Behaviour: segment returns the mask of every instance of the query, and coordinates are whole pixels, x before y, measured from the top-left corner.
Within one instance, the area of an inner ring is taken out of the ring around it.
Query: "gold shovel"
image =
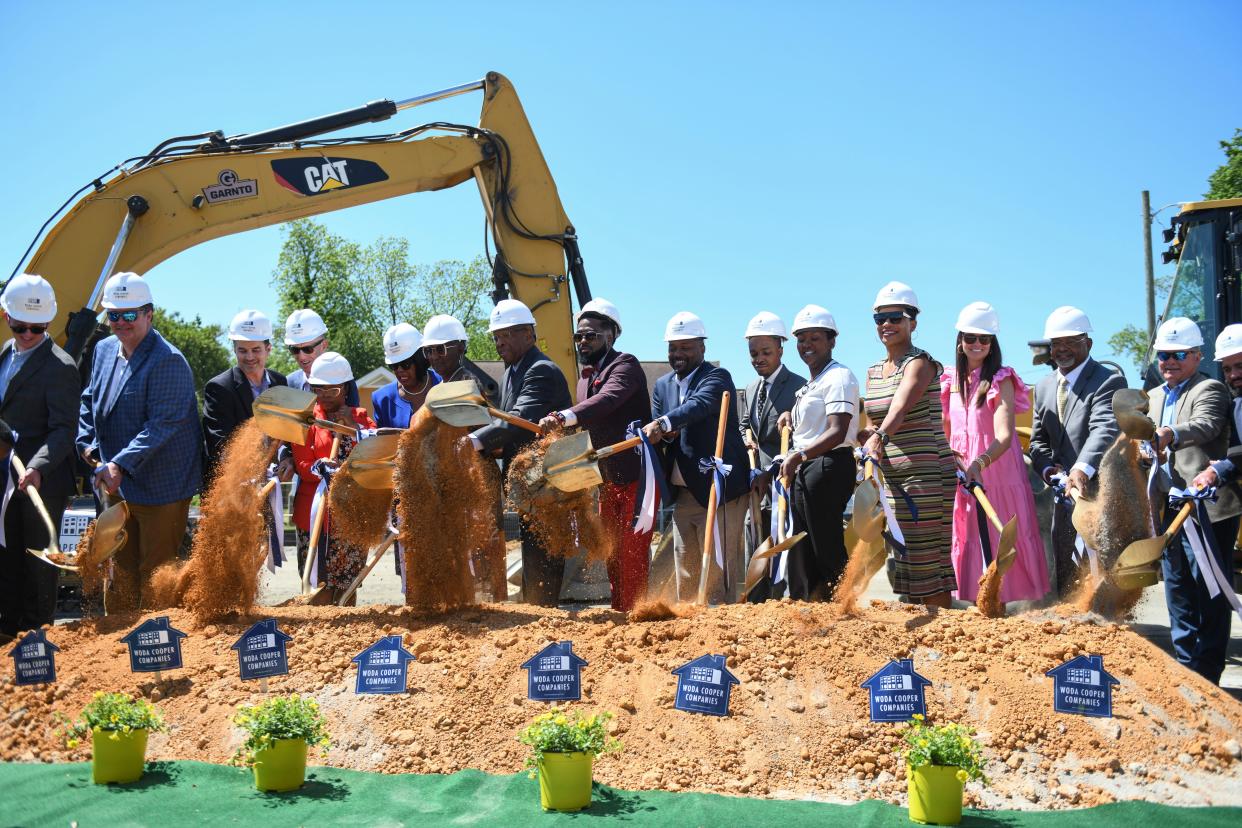
[[[599,449],[593,449],[589,432],[581,431],[556,440],[548,445],[544,457],[544,477],[559,490],[569,492],[586,489],[602,484],[603,480],[598,464],[599,460],[633,448],[641,443],[641,438],[637,436]]]
[[[454,426],[473,428],[489,425],[492,417],[542,436],[543,430],[535,423],[489,406],[474,380],[463,380],[437,384],[428,391],[425,404],[439,420]]]
[[[999,537],[996,550],[993,556],[998,575],[1002,577],[1012,565],[1016,559],[1016,547],[1017,519],[1015,515],[1002,525],[998,515],[983,489],[982,485],[968,486],[963,483],[963,487],[975,497],[991,524],[999,532]]]
[[[39,550],[27,548],[28,553],[48,564],[66,571],[77,572],[78,566],[61,562],[68,559],[58,545],[58,527],[54,526],[40,493],[36,487],[32,485],[25,490],[48,531],[49,537],[49,543],[45,549]],[[15,451],[10,456],[12,465],[19,477],[25,475],[27,469]]]
[[[278,441],[305,445],[310,425],[316,425],[340,435],[356,438],[358,430],[346,425],[313,417],[315,398],[313,393],[285,386],[272,386],[259,395],[253,402],[252,409],[256,422],[264,433]]]
[[[864,479],[859,483],[854,492],[853,510],[850,525],[858,539],[870,544],[881,537],[886,521],[884,509],[881,500],[883,496],[881,491],[874,460],[869,457],[864,459],[863,469]]]
[[[318,543],[327,511],[327,503],[325,499],[318,512],[312,525],[308,541],[307,555],[304,570],[302,574],[302,592],[304,596],[310,595],[312,591],[310,581],[317,557],[318,549]],[[329,459],[335,461],[338,455],[340,444],[340,435],[334,435],[329,456]],[[315,602],[312,595],[311,603]]]
[[[394,488],[393,473],[398,443],[403,428],[391,431],[382,431],[371,437],[358,442],[348,457],[341,465],[340,472],[349,475],[360,487],[377,490],[390,489]]]
[[[1135,541],[1127,546],[1119,556],[1115,566],[1114,580],[1121,570],[1142,567],[1160,558],[1169,542],[1177,533],[1193,511],[1193,501],[1187,501],[1180,509],[1164,533],[1151,538]]]
[[[1151,440],[1155,433],[1155,424],[1147,415],[1149,408],[1149,399],[1146,393],[1139,389],[1124,388],[1115,392],[1112,398],[1112,409],[1121,431],[1131,438],[1138,440]]]
[[[747,575],[747,581],[751,589],[755,584],[750,584],[751,570],[755,568],[755,561],[763,561],[790,549],[807,536],[807,532],[803,531],[789,536],[783,535],[788,503],[785,497],[781,495],[776,505],[778,521],[777,526],[778,536],[774,544],[770,536],[752,555]],[[784,427],[781,434],[781,452],[783,457],[788,454],[791,431],[790,427]],[[787,492],[792,487],[792,480],[782,480]]]
[[[368,562],[343,593],[337,602],[337,606],[345,606],[361,584],[370,573],[389,548],[393,546],[400,536],[390,530]]]

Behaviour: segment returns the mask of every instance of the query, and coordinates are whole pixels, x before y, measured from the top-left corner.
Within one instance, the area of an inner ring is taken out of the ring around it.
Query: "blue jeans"
[[[1223,592],[1212,599],[1183,531],[1170,541],[1161,560],[1174,654],[1178,662],[1217,685],[1224,668],[1232,615],[1231,608]],[[1239,527],[1239,516],[1212,523],[1211,527],[1216,543],[1216,559],[1222,572],[1232,581],[1232,554]],[[1168,525],[1176,511],[1167,508],[1163,525]]]

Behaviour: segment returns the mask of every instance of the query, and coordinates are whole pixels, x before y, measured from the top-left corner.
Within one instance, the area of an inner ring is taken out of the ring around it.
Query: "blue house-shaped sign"
[[[675,698],[675,709],[715,716],[727,716],[732,686],[741,682],[727,669],[725,656],[708,654],[699,657],[671,671],[679,678]]]
[[[16,685],[28,685],[44,683],[52,683],[56,681],[55,663],[55,653],[59,651],[58,647],[47,640],[45,630],[36,629],[19,638],[8,654],[14,659]]]
[[[182,667],[181,639],[189,636],[183,632],[171,627],[169,617],[163,616],[145,621],[119,641],[128,645],[132,672],[154,672]]]
[[[1079,655],[1045,673],[1054,680],[1054,708],[1055,712],[1100,717],[1111,717],[1111,698],[1112,686],[1121,683],[1104,669],[1102,655]]]
[[[289,673],[286,646],[293,637],[278,629],[276,619],[265,619],[254,624],[230,647],[238,652],[240,676],[242,680],[260,679]]]
[[[562,641],[548,645],[520,666],[528,672],[528,699],[538,701],[560,701],[577,700],[581,698],[580,669],[589,664],[586,660],[573,653],[571,641]]]
[[[906,722],[916,713],[926,716],[925,688],[932,682],[914,671],[912,659],[903,659],[896,661],[891,661],[859,686],[869,690],[870,719],[874,722]]]
[[[408,662],[416,658],[403,647],[401,635],[385,636],[351,659],[358,665],[355,692],[359,694],[389,694],[405,692],[406,687]]]

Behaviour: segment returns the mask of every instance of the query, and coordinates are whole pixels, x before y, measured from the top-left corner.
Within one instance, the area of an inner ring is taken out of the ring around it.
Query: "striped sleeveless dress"
[[[951,558],[953,508],[956,492],[956,465],[943,428],[939,380],[942,369],[923,349],[911,348],[890,377],[883,377],[883,362],[872,365],[867,372],[865,411],[873,426],[878,427],[886,416],[906,370],[917,359],[927,358],[933,366],[928,383],[921,397],[907,414],[900,428],[891,434],[881,469],[890,486],[890,499],[904,536],[907,552],[905,557],[894,555],[894,592],[917,599],[956,589],[956,580]],[[918,512],[916,521],[907,501],[895,489],[899,486],[909,496]]]

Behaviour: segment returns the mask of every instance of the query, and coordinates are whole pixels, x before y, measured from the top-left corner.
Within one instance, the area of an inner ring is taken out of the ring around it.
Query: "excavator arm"
[[[495,247],[493,301],[512,295],[533,308],[540,345],[571,378],[575,372],[572,338],[572,309],[566,282],[572,280],[580,304],[591,299],[574,231],[564,211],[553,180],[512,84],[499,73],[489,73],[484,80],[401,102],[380,101],[352,110],[258,133],[225,138],[219,132],[170,140],[143,157],[133,159],[76,203],[45,236],[25,270],[45,277],[54,285],[61,308],[83,308],[68,321],[58,316],[50,331],[77,356],[96,323],[103,283],[115,271],[145,272],[187,248],[218,237],[416,192],[444,189],[473,180],[479,188]],[[402,109],[481,89],[484,100],[478,127],[435,123],[381,136],[335,139],[314,137],[369,121],[384,120]]]

